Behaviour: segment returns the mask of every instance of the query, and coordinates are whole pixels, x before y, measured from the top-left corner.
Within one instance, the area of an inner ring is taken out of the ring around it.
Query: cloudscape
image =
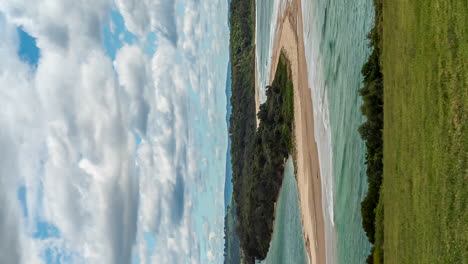
[[[0,127],[0,175],[0,230],[2,234],[0,252],[1,263],[218,263],[222,261],[223,249],[224,188],[227,145],[226,103],[226,82],[229,56],[228,1],[107,0],[79,1],[7,1],[0,2]]]

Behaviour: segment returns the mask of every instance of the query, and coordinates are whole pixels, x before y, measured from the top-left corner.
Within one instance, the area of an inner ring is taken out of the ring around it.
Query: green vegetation
[[[285,163],[292,150],[293,110],[293,88],[287,59],[283,54],[279,61],[274,81],[272,86],[268,86],[266,91],[267,99],[265,103],[261,105],[258,115],[260,122],[254,141],[254,154],[250,166],[251,172],[246,178],[246,188],[241,196],[245,197],[243,211],[238,215],[241,223],[240,236],[247,254],[258,259],[263,259],[267,256],[273,230],[274,206],[278,197],[283,178]]]
[[[241,173],[233,175],[234,191],[238,222],[237,231],[240,238],[241,245],[247,263],[253,263],[255,259],[264,259],[268,252],[273,229],[274,211],[274,206],[278,197],[283,177],[285,162],[293,146],[292,136],[293,128],[293,88],[288,61],[283,53],[279,61],[276,74],[272,86],[268,86],[266,91],[267,99],[265,103],[261,105],[258,115],[260,123],[255,135],[244,140],[248,147],[235,145],[233,135],[242,131],[231,129],[232,148],[244,147],[244,149],[252,149],[251,153],[245,153],[244,160]],[[233,162],[233,169],[236,168]]]
[[[369,36],[374,50],[362,70],[365,87],[360,91],[364,101],[362,112],[369,119],[358,129],[367,145],[367,154],[369,191],[362,204],[363,226],[370,240],[374,245],[367,263],[416,263],[466,263],[468,248],[468,231],[466,227],[468,195],[467,188],[467,151],[468,145],[466,133],[467,107],[468,97],[466,63],[468,57],[467,18],[468,10],[466,1],[447,1],[439,0],[427,2],[422,0],[410,1],[399,0],[383,6],[381,0],[375,0],[376,19],[374,28]],[[383,121],[382,108],[386,114]]]
[[[235,203],[235,209],[238,223],[236,228],[240,238],[242,262],[246,261],[249,263],[253,263],[253,258],[245,255],[246,237],[241,235],[246,224],[241,217],[248,199],[247,195],[248,181],[250,174],[250,164],[253,158],[253,142],[255,135],[256,127],[255,92],[255,70],[254,27],[255,19],[254,0],[232,0],[230,7],[230,47],[232,70],[231,78],[232,84],[232,93],[231,97],[232,113],[230,119],[230,125],[229,132],[231,140],[231,160],[233,173],[232,177],[233,187],[233,196]]]
[[[224,263],[226,264],[241,263],[240,243],[238,235],[237,237],[236,229],[237,223],[236,216],[236,212],[234,199],[231,198],[230,203],[229,203],[226,216],[225,217],[225,228],[224,232],[225,236],[224,259]]]
[[[236,201],[237,208],[241,205],[238,201],[239,197],[235,194],[240,192],[242,188],[243,176],[248,174],[247,166],[252,159],[253,147],[253,139],[255,135],[256,125],[255,100],[255,77],[253,31],[254,20],[253,19],[254,11],[250,7],[254,0],[232,0],[230,10],[230,23],[231,27],[230,40],[232,71],[232,93],[231,97],[232,113],[230,119],[230,127],[229,131],[231,140],[231,160],[233,172],[232,180],[234,187],[233,195]]]
[[[362,138],[366,139],[369,191],[362,204],[363,226],[374,247],[367,263],[389,263],[467,263],[468,233],[465,222],[468,217],[466,207],[468,197],[467,188],[467,136],[463,133],[466,129],[468,95],[467,90],[466,58],[468,58],[467,19],[467,1],[433,1],[426,3],[421,0],[408,2],[400,0],[382,8],[381,0],[375,0],[376,18],[375,26],[370,35],[371,44],[375,49],[362,69],[365,87],[360,91],[364,101],[362,112],[369,119],[359,128]],[[382,20],[382,16],[393,19]],[[381,110],[385,110],[385,121]],[[382,130],[384,144],[382,149]]]
[[[359,91],[363,101],[361,108],[361,112],[368,118],[359,128],[359,132],[363,140],[366,140],[366,158],[367,168],[368,192],[361,204],[361,211],[363,222],[363,227],[369,240],[374,246],[367,260],[367,263],[381,263],[383,260],[383,240],[376,241],[376,229],[383,232],[382,228],[376,226],[377,222],[382,223],[381,219],[376,220],[376,209],[378,206],[383,207],[383,204],[379,203],[380,191],[383,179],[383,149],[382,134],[384,118],[383,109],[384,105],[383,98],[383,77],[380,65],[381,50],[382,18],[382,4],[381,0],[374,0],[375,14],[375,20],[374,27],[369,34],[370,46],[373,47],[373,51],[364,65],[361,71],[364,78],[364,87]],[[383,214],[379,214],[379,218],[383,218]],[[384,237],[380,233],[379,238]]]
[[[467,136],[468,68],[468,2],[464,0],[434,0],[430,1],[418,0],[397,0],[386,2],[383,9],[383,47],[382,60],[384,79],[384,164],[383,197],[384,206],[385,252],[385,263],[468,263],[468,230],[467,226],[468,212],[468,163],[467,156],[468,140]]]
[[[383,224],[384,218],[384,212],[383,187],[381,187],[380,194],[379,202],[377,207],[375,210],[376,215],[375,222],[375,240],[374,244],[375,246],[375,250],[373,251],[374,261],[375,264],[384,262],[384,223]]]
[[[260,107],[259,115],[260,123],[258,130],[256,130],[254,62],[254,0],[233,0],[231,4],[231,14],[230,19],[231,27],[232,91],[231,101],[232,113],[230,118],[231,158],[233,173],[232,179],[234,187],[233,193],[237,222],[237,233],[240,239],[242,260],[248,263],[254,263],[255,259],[264,259],[268,251],[273,228],[274,206],[278,196],[282,180],[285,161],[292,147],[293,97],[292,83],[285,56],[281,56],[280,61],[273,85],[267,89],[267,102]]]

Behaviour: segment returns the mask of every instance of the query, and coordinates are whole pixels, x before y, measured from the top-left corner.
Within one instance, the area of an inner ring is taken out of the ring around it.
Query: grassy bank
[[[383,186],[385,245],[385,263],[468,263],[468,230],[467,226],[468,212],[467,123],[468,86],[467,82],[468,40],[467,24],[468,4],[467,0],[434,0],[430,1],[418,0],[385,1],[383,11],[383,45],[384,105],[385,118],[384,125],[384,175]]]

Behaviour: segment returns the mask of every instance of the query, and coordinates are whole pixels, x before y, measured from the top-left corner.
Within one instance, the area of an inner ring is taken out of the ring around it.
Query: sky
[[[226,119],[226,89],[229,54],[228,0],[36,0],[2,0],[0,4],[0,231],[0,259],[5,263],[219,263],[223,261],[224,195],[228,139]]]

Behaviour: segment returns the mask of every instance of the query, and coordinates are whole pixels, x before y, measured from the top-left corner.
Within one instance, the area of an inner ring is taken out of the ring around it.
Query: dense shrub
[[[366,143],[366,160],[367,168],[368,192],[361,204],[362,224],[365,232],[370,242],[375,244],[376,230],[376,209],[379,204],[380,191],[383,180],[383,131],[384,111],[383,104],[384,100],[383,95],[384,90],[383,85],[383,77],[380,63],[380,59],[382,44],[382,5],[381,0],[374,0],[375,14],[375,23],[374,27],[368,36],[370,43],[373,50],[367,61],[363,66],[361,72],[364,78],[364,87],[359,90],[363,100],[361,111],[368,119],[360,126],[358,130],[362,138]],[[376,250],[382,254],[381,245],[375,245],[371,251],[370,255],[367,259],[367,263],[374,263],[373,252]],[[383,224],[381,220],[378,224]],[[383,231],[383,228],[378,229]]]
[[[293,99],[293,90],[287,61],[284,55],[281,56],[273,84],[267,88],[267,101],[261,105],[258,115],[260,123],[257,131],[256,126],[255,99],[255,79],[253,35],[253,10],[254,4],[253,0],[232,0],[231,5],[231,14],[230,18],[231,28],[232,85],[232,94],[231,98],[232,112],[230,119],[231,157],[233,172],[233,195],[236,207],[237,225],[237,233],[239,237],[244,259],[248,263],[254,263],[254,259],[264,259],[268,251],[273,228],[274,206],[277,199],[282,181],[285,161],[292,147]]]

